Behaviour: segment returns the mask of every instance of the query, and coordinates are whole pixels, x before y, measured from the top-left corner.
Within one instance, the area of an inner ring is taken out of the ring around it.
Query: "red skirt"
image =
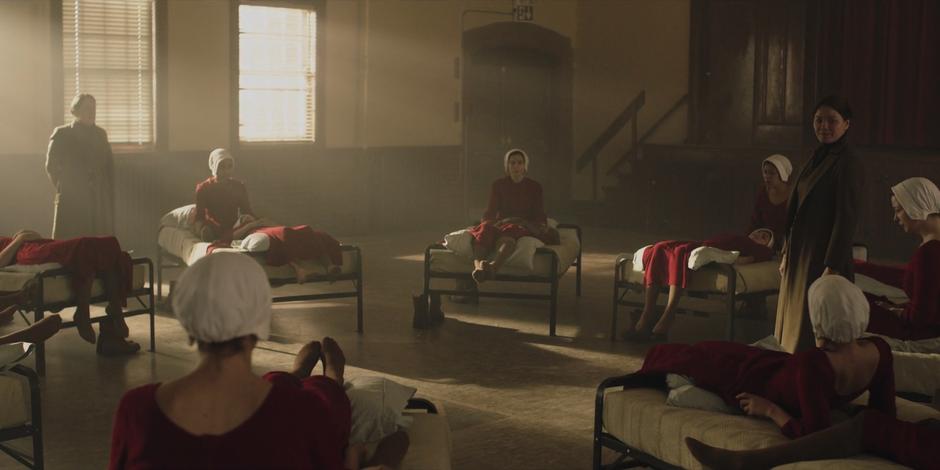
[[[865,414],[863,425],[862,450],[916,469],[923,469],[936,468],[940,460],[940,430],[930,428],[924,425],[902,421],[879,411],[872,410]]]
[[[533,237],[538,239],[547,245],[556,245],[560,243],[557,232],[552,229],[542,235],[538,235],[534,234],[522,225],[511,223],[498,226],[492,222],[486,221],[468,230],[474,239],[474,244],[482,247],[489,251],[495,248],[497,240],[501,238],[508,237],[517,240],[522,237],[527,236]]]
[[[130,256],[122,250],[116,237],[83,237],[65,240],[40,240],[25,242],[17,253],[16,264],[31,265],[49,263],[59,263],[70,272],[70,279],[73,292],[91,288],[96,273],[112,271],[119,275],[118,292],[112,293],[122,299],[122,305],[126,306],[126,297],[132,289],[132,262]]]
[[[266,263],[275,267],[295,261],[306,260],[318,260],[326,256],[334,266],[343,266],[342,250],[339,242],[325,232],[315,230],[306,225],[291,227],[282,226],[261,228],[255,231],[266,234],[270,241],[270,247],[266,256]]]
[[[688,262],[691,252],[703,244],[699,241],[662,241],[646,249],[643,255],[644,281],[646,286],[657,285],[664,285],[686,287],[688,278]]]
[[[940,327],[932,326],[916,326],[904,317],[900,316],[876,303],[876,301],[887,301],[888,298],[865,294],[869,301],[870,309],[870,314],[869,323],[866,331],[868,332],[902,340],[919,340],[940,337]]]

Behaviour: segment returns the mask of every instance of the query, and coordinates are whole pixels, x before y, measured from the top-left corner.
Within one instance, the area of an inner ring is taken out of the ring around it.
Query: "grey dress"
[[[46,171],[56,190],[52,239],[66,239],[87,236],[108,236],[114,234],[114,201],[113,156],[106,132],[100,127],[74,123],[55,128],[50,140],[46,162]]]
[[[812,159],[802,169],[789,202],[783,256],[786,260],[786,269],[782,278],[776,316],[775,335],[785,349],[791,353],[816,346],[808,314],[807,293],[810,285],[821,276],[826,266],[853,281],[852,247],[859,213],[859,193],[862,187],[863,171],[861,163],[843,137],[838,142],[818,147]]]

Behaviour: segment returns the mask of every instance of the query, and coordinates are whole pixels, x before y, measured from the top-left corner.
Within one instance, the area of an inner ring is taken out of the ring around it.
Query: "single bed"
[[[559,245],[545,245],[535,250],[531,268],[506,264],[491,282],[528,283],[547,284],[550,291],[546,294],[474,291],[434,288],[431,283],[435,279],[445,279],[462,280],[472,285],[473,260],[454,251],[439,243],[430,245],[426,248],[424,260],[424,294],[457,295],[483,297],[546,300],[550,301],[549,332],[550,336],[555,336],[556,330],[558,286],[561,277],[573,266],[576,270],[576,295],[581,296],[582,238],[581,228],[577,225],[559,224],[557,228],[561,242]]]
[[[0,292],[10,293],[28,290],[32,300],[23,310],[34,312],[35,321],[42,319],[47,312],[58,312],[66,308],[75,307],[74,295],[71,289],[68,271],[56,263],[37,265],[13,265],[0,269]],[[132,263],[132,287],[127,299],[136,300],[139,306],[131,307],[130,303],[124,313],[124,317],[146,314],[150,316],[150,351],[155,351],[155,332],[154,269],[153,262],[148,258],[133,258]],[[101,279],[95,279],[92,288],[91,304],[108,302]],[[36,371],[42,377],[45,373],[45,350],[44,343],[36,344]],[[90,318],[92,323],[99,323],[109,317],[105,315]],[[62,328],[75,327],[74,321],[63,321]]]
[[[727,315],[727,338],[733,341],[735,332],[735,319],[744,303],[762,305],[767,297],[778,292],[781,278],[778,270],[779,261],[774,260],[763,262],[738,265],[713,263],[691,272],[685,296],[680,301],[680,310],[695,312],[707,315],[718,314]],[[615,340],[620,306],[643,308],[645,287],[643,270],[635,266],[633,252],[618,255],[615,265],[611,327],[611,340]],[[663,287],[663,293],[667,292],[669,288]]]
[[[308,283],[333,283],[341,281],[351,281],[354,290],[340,290],[323,293],[313,293],[298,295],[275,296],[272,302],[283,302],[346,298],[357,298],[357,332],[363,332],[363,291],[361,253],[359,247],[348,245],[342,245],[343,263],[340,274],[329,275],[324,265],[310,261],[302,262],[309,271],[315,273],[303,282]],[[169,268],[181,268],[191,265],[206,255],[210,244],[202,241],[188,228],[174,226],[161,226],[158,235],[157,287],[157,296],[162,299],[162,288],[163,270]],[[270,266],[264,262],[264,252],[249,252],[232,248],[215,249],[213,252],[227,251],[244,253],[255,258],[264,269],[272,286],[276,287],[297,282],[294,270],[290,265]]]

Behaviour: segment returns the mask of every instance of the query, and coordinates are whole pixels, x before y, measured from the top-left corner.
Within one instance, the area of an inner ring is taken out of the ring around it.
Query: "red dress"
[[[743,257],[753,257],[756,262],[771,260],[774,254],[773,250],[752,240],[748,236],[730,234],[717,236],[701,242],[691,241],[662,241],[645,250],[643,254],[644,280],[646,286],[659,285],[677,286],[686,288],[688,279],[688,262],[692,251],[702,246],[706,246],[728,251],[739,251]]]
[[[867,331],[903,340],[913,340],[940,337],[940,240],[931,240],[917,248],[908,266],[902,268],[888,267],[855,261],[855,272],[875,279],[886,284],[903,289],[910,299],[903,307],[903,311],[900,316],[873,302],[886,299],[869,296],[871,308],[869,325]]]
[[[782,429],[783,434],[792,439],[829,427],[831,423],[830,409],[848,403],[862,394],[863,390],[849,396],[839,396],[835,390],[835,374],[824,351],[814,348],[793,354],[766,350],[737,343],[713,341],[694,344],[666,344],[654,346],[648,353],[639,374],[659,374],[674,373],[690,377],[695,385],[719,395],[730,405],[738,407],[737,394],[745,392],[764,397],[784,409],[792,418]],[[869,406],[892,416],[896,415],[893,362],[889,346],[881,338],[867,338],[877,346],[881,358],[871,382],[866,389],[870,392]]]
[[[73,293],[90,289],[96,274],[103,272],[115,272],[119,275],[118,292],[111,293],[122,300],[122,305],[126,306],[127,293],[132,290],[132,261],[129,255],[122,251],[117,238],[110,237],[86,237],[63,240],[53,240],[45,239],[24,242],[16,253],[15,264],[30,265],[49,263],[58,263],[70,272],[70,282]],[[0,237],[0,251],[7,247],[13,239],[6,237]]]
[[[195,196],[196,201],[195,216],[197,222],[203,222],[212,227],[218,239],[227,242],[231,242],[233,228],[238,219],[240,213],[253,215],[249,202],[247,190],[243,182],[232,179],[218,180],[213,176],[196,185]]]
[[[862,447],[864,451],[915,469],[936,469],[940,463],[940,430],[919,424],[902,421],[883,413],[867,413],[864,418],[863,424]]]
[[[767,228],[772,230],[774,235],[774,248],[778,250],[782,247],[782,244],[785,237],[785,229],[787,217],[787,201],[775,205],[771,202],[765,187],[761,186],[752,214],[748,233],[761,228]]]
[[[318,260],[324,257],[328,257],[331,264],[342,267],[343,261],[340,243],[328,234],[324,232],[315,230],[305,224],[300,226],[290,227],[281,226],[260,228],[254,231],[266,234],[270,241],[270,246],[266,254],[266,264],[274,266],[279,266],[293,261],[304,260]]]
[[[498,221],[508,218],[520,218],[536,226],[541,226],[547,224],[547,217],[544,211],[542,188],[538,182],[528,178],[523,178],[519,183],[515,183],[510,177],[506,176],[495,181],[492,185],[488,206],[479,225],[470,230],[476,244],[490,250],[494,249],[497,240],[502,237],[509,237],[516,239],[526,236],[532,236],[538,238],[546,244],[552,245],[560,243],[556,231],[551,231],[542,235],[535,235],[521,224],[509,223],[497,226]]]
[[[222,435],[192,435],[169,420],[158,406],[154,395],[160,384],[150,384],[128,391],[121,400],[115,415],[109,469],[170,469],[189,468],[212,469],[344,469],[344,456],[351,428],[351,412],[350,403],[342,387],[331,379],[319,375],[302,380],[284,372],[271,372],[264,377],[274,385],[260,408],[241,425]]]

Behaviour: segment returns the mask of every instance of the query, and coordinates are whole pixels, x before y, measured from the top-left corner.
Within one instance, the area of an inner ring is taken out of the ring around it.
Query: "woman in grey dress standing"
[[[114,200],[113,157],[106,131],[95,124],[96,116],[96,100],[91,94],[78,94],[72,101],[70,111],[75,118],[71,123],[55,129],[50,139],[46,162],[46,171],[56,190],[55,209],[52,237],[59,240],[87,236],[114,236]]]
[[[785,231],[786,237],[780,268],[782,278],[776,316],[775,335],[785,349],[791,353],[814,346],[812,327],[809,322],[806,297],[809,286],[823,274],[837,274],[853,280],[852,248],[859,212],[858,196],[862,186],[863,170],[861,163],[847,142],[852,113],[846,99],[833,95],[822,99],[814,110],[813,126],[819,145],[808,163],[804,165],[790,197]]]

